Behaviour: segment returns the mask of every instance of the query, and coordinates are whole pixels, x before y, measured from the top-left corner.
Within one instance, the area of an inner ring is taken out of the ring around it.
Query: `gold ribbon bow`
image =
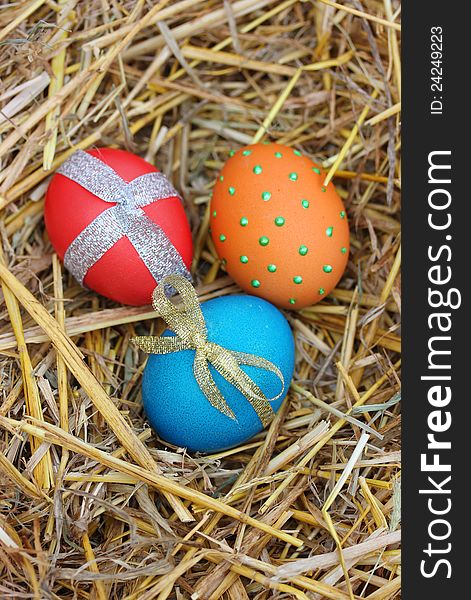
[[[284,379],[280,370],[271,362],[255,355],[229,350],[208,340],[205,320],[194,287],[181,275],[170,275],[163,279],[153,292],[153,307],[177,335],[173,337],[141,336],[132,339],[145,353],[166,354],[190,349],[195,350],[193,369],[195,378],[201,390],[212,406],[235,421],[236,418],[216,384],[209,369],[209,363],[251,403],[264,427],[270,422],[274,415],[270,402],[277,400],[284,392]],[[269,399],[247,374],[241,369],[240,365],[254,366],[276,374],[282,385],[282,391],[273,398]],[[175,306],[166,295],[165,288],[172,286],[182,298],[182,307]]]

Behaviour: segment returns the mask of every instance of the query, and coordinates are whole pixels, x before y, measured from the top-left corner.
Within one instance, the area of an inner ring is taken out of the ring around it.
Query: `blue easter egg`
[[[235,416],[235,421],[212,406],[199,387],[193,373],[194,350],[186,350],[162,355],[150,354],[144,371],[142,389],[143,404],[148,419],[152,427],[162,439],[174,445],[187,448],[192,451],[215,452],[242,444],[261,431],[263,426],[255,410],[247,399],[210,365],[210,370],[215,382]],[[271,304],[258,297],[243,295],[214,298],[201,305],[208,332],[208,340],[230,350],[248,353],[267,359],[279,368],[284,377],[284,388],[280,397],[271,403],[274,412],[278,410],[288,390],[294,370],[294,340],[289,324],[281,312]],[[257,367],[242,365],[241,367],[263,392],[267,398],[274,398],[281,392],[282,384],[275,374]],[[175,334],[167,330],[163,335],[170,336]]]

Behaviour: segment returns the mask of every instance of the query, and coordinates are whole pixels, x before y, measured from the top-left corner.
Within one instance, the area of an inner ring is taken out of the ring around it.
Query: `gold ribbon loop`
[[[176,333],[176,337],[139,336],[132,339],[145,353],[166,354],[190,349],[195,350],[193,369],[195,378],[201,390],[212,406],[230,418],[236,420],[235,416],[215,382],[209,368],[209,364],[244,396],[252,405],[264,427],[272,420],[274,413],[270,403],[281,397],[285,387],[283,375],[278,367],[264,358],[254,355],[230,350],[208,340],[205,320],[194,287],[181,275],[171,275],[164,278],[153,294],[153,307],[166,322],[170,329]],[[240,365],[254,366],[272,373],[281,381],[282,388],[279,394],[269,400],[263,392],[247,374],[241,369]],[[179,307],[170,301],[165,292],[166,287],[174,288],[181,298],[183,304]]]

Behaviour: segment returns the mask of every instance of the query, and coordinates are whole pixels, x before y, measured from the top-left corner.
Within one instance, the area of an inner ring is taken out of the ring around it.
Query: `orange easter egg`
[[[297,150],[279,144],[270,143],[249,145],[234,153],[224,166],[216,182],[211,203],[211,233],[218,255],[224,261],[227,271],[244,291],[265,298],[281,308],[301,308],[318,302],[332,290],[342,276],[347,264],[349,248],[349,229],[345,208],[332,183],[323,188],[325,176],[318,165]]]

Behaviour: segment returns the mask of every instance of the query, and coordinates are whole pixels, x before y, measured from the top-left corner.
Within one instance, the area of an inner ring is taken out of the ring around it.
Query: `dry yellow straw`
[[[387,530],[388,526],[385,516],[381,509],[379,501],[375,497],[369,488],[368,484],[365,478],[360,476],[359,481],[360,487],[365,498],[365,499],[369,505],[372,515],[378,528],[381,529]]]
[[[329,531],[336,543],[338,548],[340,561],[351,600],[355,600],[349,576],[348,571],[342,551],[342,546],[331,517],[328,511],[337,497],[363,451],[369,439],[369,434],[363,432],[343,472],[326,501],[321,511],[327,525]]]
[[[17,343],[20,359],[26,408],[27,414],[39,420],[43,420],[43,414],[40,395],[24,336],[22,320],[18,303],[16,298],[10,289],[2,281],[2,288],[7,309],[12,327]],[[53,480],[52,464],[49,450],[48,449],[37,463],[33,470],[35,478],[40,488],[45,489],[49,489]],[[34,436],[30,438],[31,454],[33,454],[39,450],[41,444]],[[7,270],[4,264],[3,253],[0,248],[0,269]]]
[[[367,120],[365,124],[369,126],[375,125],[380,122],[392,116],[393,116],[401,111],[401,102],[395,104],[384,111]]]
[[[81,353],[75,345],[62,330],[57,322],[35,298],[4,265],[0,263],[0,277],[6,285],[6,289],[12,293],[49,337],[54,346],[97,408],[107,421],[111,429],[137,463],[153,471],[158,469],[148,450],[137,437],[114,404],[105,392],[90,370],[83,361]],[[42,421],[41,413],[33,415]]]
[[[296,467],[303,467],[309,464],[319,451],[347,422],[345,419],[339,419],[329,430],[326,434],[298,463]],[[374,393],[377,389],[383,385],[388,378],[400,365],[400,360],[381,377],[360,397],[356,391],[356,402],[345,414],[350,415],[353,409],[364,404]],[[260,514],[264,514],[286,488],[292,483],[293,479],[297,476],[297,472],[291,472],[277,488],[273,494],[266,500],[259,510]],[[344,372],[343,366],[337,362],[337,367],[341,373]]]
[[[56,107],[61,105],[64,100],[73,93],[77,91],[86,84],[87,80],[92,80],[99,75],[95,71],[99,68],[106,57],[101,57],[88,69],[80,73],[65,85],[57,93],[42,104],[7,136],[0,144],[0,158],[14,146],[21,138],[25,137],[32,128],[52,110]]]
[[[10,478],[26,495],[36,499],[45,500],[49,500],[49,498],[44,494],[32,483],[8,460],[2,452],[0,452],[0,470]]]
[[[401,26],[396,23],[370,14],[348,6],[337,3],[331,0],[318,0],[327,5],[349,13],[377,23],[382,25],[399,31],[401,30]]]
[[[49,137],[44,147],[43,158],[43,167],[45,171],[51,169],[54,158],[57,140],[58,125],[58,121],[60,113],[60,107],[56,105],[47,115],[45,119],[45,129],[46,133]],[[63,86],[64,78],[64,71],[66,55],[66,49],[65,44],[51,60],[51,66],[53,74],[49,86],[49,98],[53,97]],[[58,26],[61,26],[60,35],[54,40],[58,44],[64,43],[68,35],[67,27],[71,19],[70,13],[63,23],[61,21],[62,17],[59,11],[57,15]],[[59,5],[62,9],[69,0],[59,0]]]
[[[297,70],[293,67],[251,59],[228,52],[218,51],[187,45],[182,48],[182,53],[185,58],[195,59],[199,61],[205,61],[223,64],[236,67],[242,69],[246,69],[281,75],[293,76]]]
[[[0,40],[6,37],[9,33],[13,31],[25,20],[46,2],[46,0],[36,0],[36,2],[32,2],[19,16],[14,19],[6,26],[0,31]]]
[[[385,304],[391,293],[393,285],[400,270],[401,264],[401,246],[399,246],[393,264],[381,293],[379,300],[379,306]],[[371,343],[374,339],[378,330],[379,324],[379,315],[370,325],[367,333],[365,337],[365,343],[361,346],[356,355],[355,360],[358,360],[365,356]],[[361,380],[364,370],[363,368],[356,370],[353,375],[353,380],[357,386]]]
[[[370,109],[370,105],[366,105],[361,113],[359,118],[357,122],[354,126],[346,141],[338,155],[335,161],[331,167],[323,183],[324,187],[327,187],[335,173],[345,157],[350,147],[358,133],[359,129],[363,123]],[[374,100],[378,95],[378,90],[375,89],[370,97]]]
[[[108,467],[113,468],[123,473],[131,475],[157,489],[188,500],[207,509],[226,515],[288,543],[298,548],[303,546],[303,542],[291,535],[269,525],[261,520],[257,520],[242,512],[212,497],[160,475],[156,472],[117,458],[112,455],[86,443],[80,439],[69,434],[57,427],[45,422],[36,422],[32,425],[23,421],[17,421],[0,416],[0,422],[9,428],[16,428],[49,443],[60,445],[74,452],[81,454],[99,462]]]
[[[56,361],[57,365],[57,385],[59,404],[60,425],[66,431],[68,431],[68,397],[67,374],[66,364],[60,355],[57,355]],[[65,332],[65,314],[63,296],[62,274],[59,259],[55,253],[53,256],[53,274],[54,284],[55,306],[55,317],[60,328]]]
[[[366,4],[336,0],[312,3],[295,0],[181,0],[161,2],[107,0],[77,4],[76,0],[27,0],[0,10],[0,29],[19,23],[1,42],[9,57],[1,73],[0,102],[9,107],[10,120],[0,118],[0,209],[4,207],[4,244],[9,253],[9,268],[50,314],[27,313],[20,304],[22,337],[38,384],[43,416],[36,420],[28,415],[17,339],[5,306],[0,348],[7,377],[0,412],[15,421],[0,421],[5,445],[0,461],[9,494],[17,494],[20,508],[14,522],[0,515],[0,545],[5,539],[13,577],[3,583],[39,600],[44,574],[52,566],[64,574],[51,582],[52,595],[80,594],[102,600],[113,593],[128,600],[169,600],[180,593],[210,600],[246,598],[261,591],[303,599],[351,600],[350,582],[355,599],[390,600],[399,593],[400,556],[398,532],[382,535],[385,525],[393,531],[399,518],[396,479],[400,478],[400,405],[391,402],[398,394],[400,372],[389,368],[400,355],[400,304],[397,277],[399,264],[400,128],[385,125],[400,118],[400,6],[390,0]],[[298,368],[291,393],[270,428],[238,447],[203,456],[166,446],[146,425],[138,390],[144,367],[127,342],[157,318],[150,307],[116,306],[61,276],[61,265],[50,249],[42,217],[47,180],[72,151],[98,146],[122,148],[148,159],[182,191],[195,240],[194,274],[203,300],[240,292],[221,263],[208,233],[211,184],[231,151],[254,140],[269,139],[325,158],[323,179],[342,151],[346,152],[331,181],[345,200],[358,195],[358,227],[351,240],[350,277],[361,258],[372,268],[362,271],[361,291],[336,289],[323,302],[291,314],[298,337]],[[114,424],[96,410],[97,400],[105,414],[110,401],[163,472],[137,464],[116,434]],[[53,462],[53,488],[42,491],[35,467],[47,449]],[[373,441],[356,462],[346,465],[364,429]],[[266,533],[227,513],[232,508],[272,528]],[[324,516],[309,486],[312,482],[331,504]],[[49,87],[25,97],[38,73]],[[367,103],[371,109],[350,143],[348,139]],[[396,158],[394,181],[384,175],[393,153]],[[394,184],[392,203],[383,202],[387,183]],[[51,344],[52,320],[63,335]],[[0,274],[0,280],[18,306],[16,298]],[[372,436],[384,436],[377,449]],[[31,458],[32,441],[40,450]],[[336,499],[329,495],[338,483]],[[370,36],[361,30],[370,23]],[[29,425],[20,431],[17,420]]]
[[[114,60],[131,40],[145,27],[158,18],[159,13],[165,5],[169,3],[170,0],[161,0],[158,4],[152,7],[145,15],[145,16],[135,23],[127,34],[113,47],[111,49],[102,65],[99,68],[101,72],[106,72]]]
[[[302,69],[298,69],[295,73],[291,80],[277,100],[269,112],[262,125],[253,138],[252,143],[255,144],[259,142],[267,132],[268,128],[275,118],[293,89],[302,73]]]
[[[82,537],[82,544],[84,549],[85,557],[88,562],[88,566],[89,570],[93,573],[98,574],[99,572],[95,557],[90,541],[88,534],[84,533]],[[104,583],[99,580],[95,580],[94,585],[96,593],[97,600],[107,600],[108,596],[105,590]]]
[[[103,416],[112,430],[123,445],[136,462],[153,471],[158,471],[158,467],[146,447],[136,435],[107,394],[91,371],[84,363],[80,351],[64,332],[58,323],[5,266],[0,264],[0,277],[37,323],[46,333],[68,367],[87,393],[98,410]],[[167,499],[179,517],[183,521],[192,521],[193,517],[179,499],[166,495]],[[42,414],[35,415],[40,420],[42,420]]]
[[[400,52],[397,35],[395,31],[389,31],[391,43],[394,69],[399,101],[401,98],[401,63]],[[387,18],[392,22],[393,18],[393,14],[392,9],[391,0],[384,0],[384,4]]]

